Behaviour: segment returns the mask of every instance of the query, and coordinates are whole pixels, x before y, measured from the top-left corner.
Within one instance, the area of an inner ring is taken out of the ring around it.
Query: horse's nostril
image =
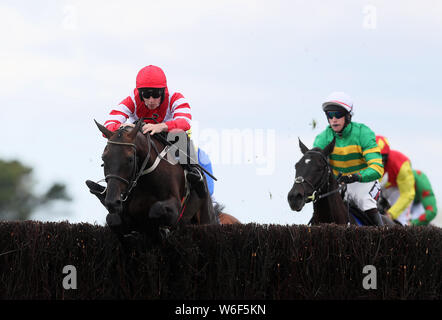
[[[294,194],[290,193],[288,195],[288,199],[289,203],[291,203],[295,201],[295,197]]]
[[[292,210],[296,211],[300,211],[304,205],[304,199],[302,194],[298,192],[290,192],[288,195],[288,201],[290,206]]]
[[[298,192],[292,192],[288,194],[288,201],[291,203],[293,203],[297,201],[302,200],[302,195]]]

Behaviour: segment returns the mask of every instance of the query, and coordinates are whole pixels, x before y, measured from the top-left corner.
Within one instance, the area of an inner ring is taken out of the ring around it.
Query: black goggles
[[[140,95],[143,98],[148,99],[151,97],[155,99],[159,98],[163,95],[164,91],[164,88],[141,88],[143,89],[139,89]]]
[[[338,119],[340,119],[346,115],[346,112],[342,111],[327,111],[326,114],[328,119],[332,119],[334,117]]]

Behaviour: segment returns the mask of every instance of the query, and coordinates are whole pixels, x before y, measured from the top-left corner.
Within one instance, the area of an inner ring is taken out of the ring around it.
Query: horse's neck
[[[149,157],[147,167],[153,164],[158,155],[165,147],[160,142],[153,138],[149,134],[143,135],[140,131],[136,138],[136,142],[138,157],[138,162],[139,168],[143,163],[148,155]]]
[[[141,162],[142,162],[147,155],[149,151],[149,145],[151,142],[151,138],[145,135],[144,135],[140,132],[139,132],[136,138],[136,139],[135,143],[137,147],[137,151],[139,158],[140,156]]]
[[[347,210],[339,192],[337,192],[319,200],[314,208],[315,213],[319,222],[333,222],[339,224],[346,224],[348,221]],[[328,181],[328,188],[324,193],[330,192],[338,188],[338,184],[332,173],[330,173]]]
[[[164,160],[159,160],[159,161],[154,170],[148,174],[142,176],[141,183],[149,184],[151,188],[153,185],[160,184],[161,186],[169,184],[173,184],[172,180],[176,179],[176,170],[180,170],[184,172],[180,165],[172,165]],[[149,161],[144,169],[149,168],[154,164],[158,157],[167,159],[168,155],[160,155],[166,146],[162,142],[151,136],[147,137],[139,133],[137,137],[137,144],[140,149],[139,160],[139,166],[142,166],[145,157],[149,155]],[[180,186],[180,194],[185,194],[185,188],[184,175],[183,175],[182,181],[179,182]]]

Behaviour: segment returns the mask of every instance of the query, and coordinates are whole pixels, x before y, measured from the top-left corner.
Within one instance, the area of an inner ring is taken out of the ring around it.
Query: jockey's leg
[[[203,149],[199,148],[198,149],[198,162],[201,167],[207,171],[203,174],[205,175],[209,194],[213,197],[214,191],[214,181],[212,177],[206,173],[207,172],[208,172],[213,175],[213,173],[212,164],[209,156]]]
[[[186,177],[189,182],[191,188],[195,190],[200,198],[203,198],[207,196],[207,193],[203,175],[199,167],[195,165],[189,164],[184,166],[187,171],[187,173]]]
[[[378,181],[364,183],[357,182],[347,185],[346,201],[349,201],[368,216],[370,220],[374,222],[378,226],[385,226],[377,208],[377,202],[376,200],[379,194],[380,186]]]
[[[182,163],[184,168],[187,172],[186,177],[189,183],[191,188],[194,189],[200,198],[205,198],[207,195],[207,190],[202,171],[198,165],[198,155],[191,139],[189,138],[187,141],[187,152],[190,157],[183,162]]]

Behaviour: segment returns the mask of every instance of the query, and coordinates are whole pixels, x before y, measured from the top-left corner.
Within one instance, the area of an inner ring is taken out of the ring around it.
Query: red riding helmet
[[[167,82],[166,77],[162,69],[156,66],[150,65],[141,69],[138,73],[136,79],[136,89],[145,88],[167,88]]]
[[[390,145],[386,137],[382,136],[376,136],[376,142],[380,148],[382,150],[380,151],[382,155],[388,155],[390,151]]]

